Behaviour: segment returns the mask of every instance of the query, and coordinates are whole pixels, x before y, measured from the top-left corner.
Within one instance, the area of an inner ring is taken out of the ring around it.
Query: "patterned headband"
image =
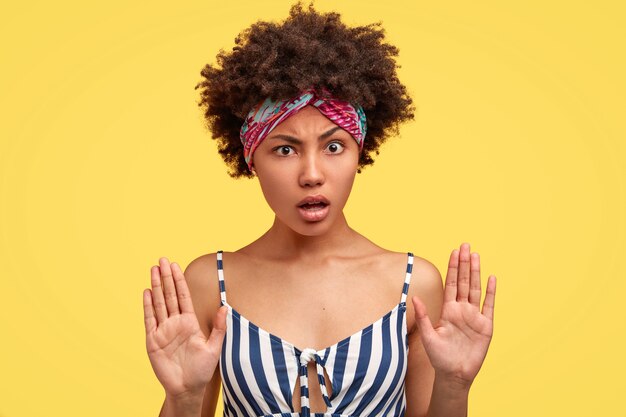
[[[363,144],[367,129],[366,118],[363,108],[359,105],[353,107],[350,103],[333,98],[326,98],[319,96],[313,88],[309,88],[298,96],[288,100],[272,101],[269,97],[249,112],[240,131],[240,138],[244,146],[244,157],[250,171],[252,166],[252,155],[262,141],[276,126],[290,116],[295,114],[307,105],[313,105],[325,116],[352,135],[359,145],[359,151],[363,150]],[[329,92],[324,89],[325,93]]]

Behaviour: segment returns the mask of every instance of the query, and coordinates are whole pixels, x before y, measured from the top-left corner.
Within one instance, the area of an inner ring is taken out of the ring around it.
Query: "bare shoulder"
[[[195,312],[202,330],[207,337],[212,326],[213,317],[220,306],[220,295],[217,268],[217,253],[210,253],[198,257],[188,264],[184,272],[184,274],[191,296]]]
[[[413,331],[417,331],[414,314],[414,308],[411,300],[413,296],[417,295],[427,308],[427,313],[433,325],[439,320],[443,301],[443,291],[444,293],[442,278],[440,271],[432,262],[422,257],[414,256],[412,275],[407,297],[407,312],[410,325],[409,333],[413,333]]]

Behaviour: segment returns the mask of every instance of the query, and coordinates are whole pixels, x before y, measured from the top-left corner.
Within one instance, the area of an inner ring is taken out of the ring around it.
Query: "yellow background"
[[[624,272],[626,187],[624,119],[626,93],[624,47],[625,34],[623,2],[468,1],[436,2],[390,0],[341,2],[336,8],[350,25],[382,21],[390,41],[400,48],[400,76],[416,102],[418,117],[382,148],[375,164],[358,176],[346,212],[350,225],[384,247],[399,251],[410,250],[436,264],[444,275],[449,252],[466,240],[482,255],[483,287],[489,274],[498,276],[494,337],[487,358],[470,392],[470,416],[553,416],[626,415],[623,401],[625,358]],[[215,2],[15,2],[1,5],[0,141],[0,416],[157,416],[165,396],[146,355],[141,291],[149,286],[149,269],[162,255],[185,266],[196,256],[221,249],[231,251],[249,243],[270,226],[272,215],[255,180],[231,180],[202,121],[195,85],[205,62],[213,62],[219,48],[231,49],[236,33],[258,19],[286,18],[291,1],[245,1]],[[316,2],[318,10],[332,10],[330,0]]]

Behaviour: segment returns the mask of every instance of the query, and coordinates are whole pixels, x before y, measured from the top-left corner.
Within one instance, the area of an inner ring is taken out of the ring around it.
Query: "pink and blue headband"
[[[362,150],[367,128],[366,123],[366,118],[363,108],[359,105],[353,106],[349,103],[331,97],[327,98],[319,96],[313,88],[309,88],[298,96],[288,100],[272,101],[269,97],[249,112],[240,131],[240,138],[244,147],[244,158],[250,170],[252,166],[252,155],[264,138],[280,123],[307,105],[314,106],[325,116],[352,135],[359,145],[359,151]]]

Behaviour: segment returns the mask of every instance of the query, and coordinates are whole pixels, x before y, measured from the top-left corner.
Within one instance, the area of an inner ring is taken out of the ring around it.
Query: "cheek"
[[[353,187],[356,174],[352,173],[345,176],[338,180],[338,184],[340,185],[338,192],[343,197],[344,201],[348,199]]]
[[[267,202],[274,211],[278,211],[287,204],[289,203],[290,189],[288,176],[283,175],[264,175],[262,179],[259,176],[259,182],[264,196]]]

